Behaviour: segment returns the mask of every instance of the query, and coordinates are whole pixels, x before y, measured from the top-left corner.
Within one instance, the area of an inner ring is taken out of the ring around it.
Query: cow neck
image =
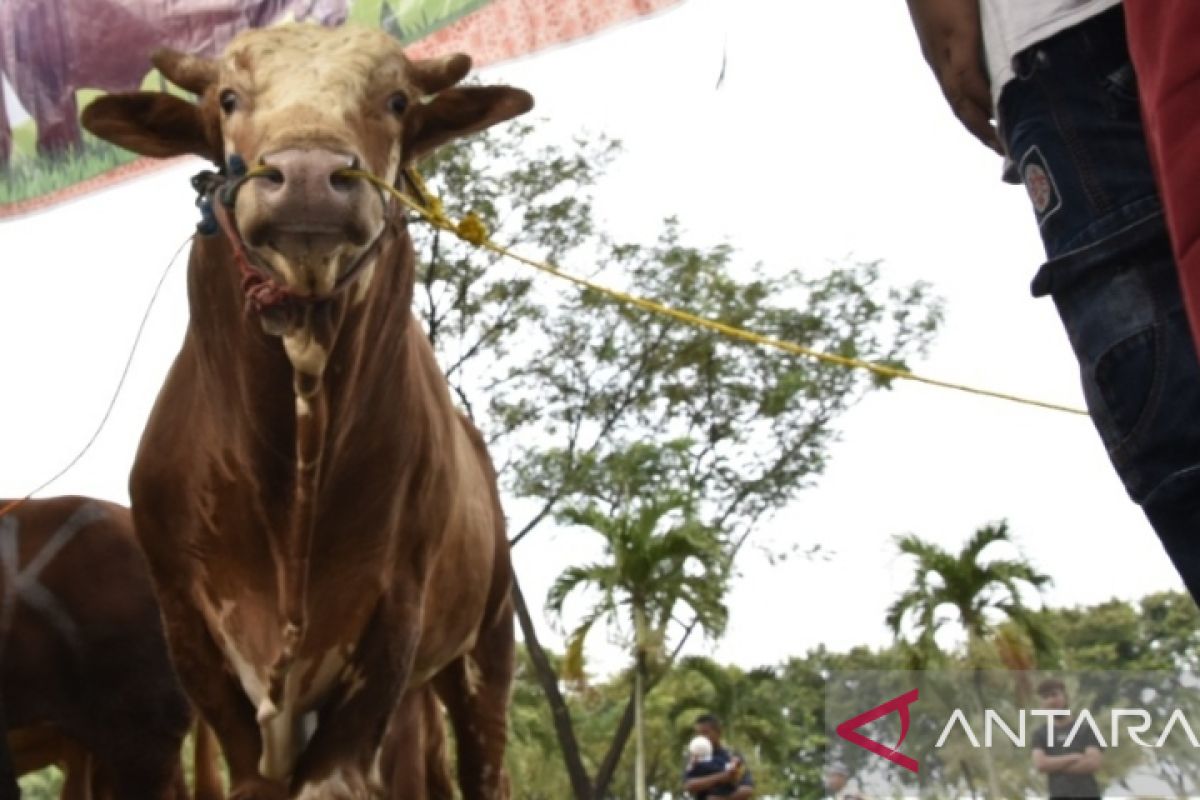
[[[279,607],[283,622],[283,653],[272,669],[270,695],[277,704],[287,670],[297,654],[305,632],[310,559],[324,468],[340,449],[355,445],[344,440],[347,429],[359,429],[383,397],[396,404],[413,388],[404,378],[413,360],[409,331],[414,274],[414,251],[403,222],[390,222],[375,263],[361,278],[362,284],[323,302],[309,304],[293,312],[286,330],[246,309],[231,249],[222,236],[197,241],[188,275],[192,316],[189,334],[198,350],[204,391],[216,407],[226,409],[232,429],[223,434],[236,438],[248,428],[261,453],[256,460],[290,460],[293,478],[289,497],[282,498],[287,515],[283,530],[274,532],[272,544],[279,568]]]

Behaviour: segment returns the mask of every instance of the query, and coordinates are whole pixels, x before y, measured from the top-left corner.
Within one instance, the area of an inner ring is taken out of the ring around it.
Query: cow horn
[[[433,95],[456,84],[466,76],[471,67],[471,58],[467,55],[459,53],[438,58],[424,59],[413,61],[411,65],[411,73],[415,84],[427,95]]]
[[[217,64],[211,60],[187,54],[168,48],[155,50],[151,57],[152,64],[173,84],[197,95],[202,94],[217,78]]]

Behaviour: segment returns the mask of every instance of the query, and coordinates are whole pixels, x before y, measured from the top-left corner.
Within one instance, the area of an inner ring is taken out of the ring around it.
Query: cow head
[[[456,87],[470,68],[470,58],[460,54],[429,60],[408,60],[398,42],[376,29],[292,24],[241,33],[216,61],[165,50],[155,54],[153,63],[172,83],[199,96],[195,103],[167,93],[147,92],[103,96],[84,110],[83,124],[97,136],[140,154],[159,158],[194,153],[222,165],[237,156],[248,165],[270,168],[270,174],[248,181],[238,194],[233,215],[250,254],[274,273],[278,282],[297,295],[325,296],[385,229],[387,199],[369,183],[339,175],[339,170],[355,166],[395,183],[400,169],[445,142],[522,114],[533,106],[527,92],[507,87]]]

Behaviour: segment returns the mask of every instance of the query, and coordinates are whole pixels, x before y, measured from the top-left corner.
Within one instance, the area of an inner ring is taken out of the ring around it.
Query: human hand
[[[956,117],[981,143],[998,153],[1003,153],[992,119],[992,97],[984,60],[978,0],[906,0],[925,59],[932,69],[946,99]]]

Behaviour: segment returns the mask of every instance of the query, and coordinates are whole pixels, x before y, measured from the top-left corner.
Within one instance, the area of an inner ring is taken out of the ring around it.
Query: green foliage
[[[12,159],[6,171],[0,171],[0,205],[18,202],[47,195],[99,175],[113,168],[134,161],[137,156],[98,139],[83,131],[83,148],[52,158],[39,157],[36,148],[36,127],[32,119],[14,127]],[[142,88],[146,90],[165,91],[180,96],[189,96],[184,90],[166,83],[156,70],[150,70],[142,81]],[[86,88],[76,91],[76,105],[80,110],[103,92]]]
[[[735,572],[735,554],[766,517],[786,505],[823,473],[839,415],[882,384],[868,374],[747,345],[578,289],[419,225],[414,231],[421,266],[414,300],[459,403],[485,432],[508,499],[528,513],[514,519],[513,544],[550,522],[600,536],[606,551],[598,562],[569,566],[550,593],[550,610],[561,613],[567,597],[586,587],[594,601],[572,625],[562,669],[576,683],[585,673],[583,642],[598,623],[619,632],[650,693],[675,648],[695,629],[719,637],[725,621],[724,595]],[[604,137],[581,137],[569,145],[542,143],[533,125],[517,123],[445,148],[426,165],[430,186],[455,217],[474,210],[499,242],[609,285],[695,314],[831,352],[899,365],[926,350],[941,319],[941,307],[923,284],[900,288],[882,287],[877,264],[853,264],[806,278],[793,270],[781,278],[743,260],[729,244],[706,248],[689,245],[677,220],[667,219],[653,244],[616,242],[599,231],[592,210],[592,189],[620,148]],[[554,706],[565,702],[554,691],[559,675],[540,676]],[[563,739],[569,763],[575,746]],[[533,618],[517,608],[525,626]]]
[[[702,658],[685,658],[662,679],[647,700],[646,750],[649,797],[661,797],[671,791],[678,797],[683,752],[696,713],[713,712],[723,719],[727,743],[747,756],[762,797],[813,798],[822,796],[821,771],[831,744],[825,734],[826,678],[830,674],[901,675],[908,665],[905,649],[899,644],[879,649],[860,647],[837,653],[820,647],[778,665],[747,669]],[[1089,607],[1040,610],[1042,621],[1059,642],[1054,656],[1073,670],[1102,670],[1125,673],[1163,668],[1163,686],[1179,679],[1180,671],[1200,657],[1200,615],[1188,595],[1171,592],[1149,595],[1135,605],[1115,600]],[[557,754],[549,713],[526,661],[521,662],[514,691],[509,759],[515,799],[553,800],[572,796]],[[577,729],[585,763],[594,768],[602,756],[629,694],[628,672],[585,685],[574,685],[566,696]],[[939,761],[922,761],[922,773],[932,796],[969,796],[968,775],[978,793],[987,788],[983,769],[967,773],[951,745]],[[1046,787],[1028,771],[1028,755],[1017,752],[1015,760],[1000,759],[996,767],[998,784],[1016,794],[1039,795]],[[1152,768],[1161,769],[1165,780],[1197,780],[1191,755],[1166,749]],[[922,691],[923,713],[912,720],[915,726],[963,703],[961,693],[943,697]],[[1104,780],[1117,780],[1136,764],[1124,751],[1106,751]],[[631,756],[624,758],[607,798],[633,797]],[[1128,661],[1111,650],[1095,649],[1105,625],[1124,620],[1110,637],[1127,643]],[[946,654],[942,667],[958,672],[978,666],[978,660],[964,649]],[[856,770],[872,756],[859,748],[836,749],[836,757]],[[1093,702],[1106,686],[1070,687],[1078,701]],[[1003,672],[984,672],[988,692],[1004,692]],[[890,697],[884,689],[861,686],[862,695]],[[1120,686],[1126,694],[1147,687]],[[1150,702],[1142,695],[1133,705],[1141,707]],[[1158,654],[1170,648],[1169,658],[1163,663]]]
[[[664,660],[667,629],[682,606],[708,635],[720,636],[727,616],[723,601],[728,579],[728,546],[719,533],[695,519],[697,498],[690,483],[689,442],[679,441],[661,445],[645,442],[589,463],[588,489],[565,501],[555,516],[560,523],[590,530],[604,538],[605,558],[600,562],[567,568],[551,588],[546,607],[561,617],[568,594],[590,585],[600,597],[569,638],[567,661],[572,670],[580,668],[583,639],[596,621],[604,617],[611,623],[628,622],[632,631],[630,651],[656,665]]]
[[[735,538],[753,528],[763,515],[786,504],[823,472],[828,448],[837,437],[832,421],[874,386],[868,374],[788,356],[767,348],[753,347],[584,292],[564,298],[561,312],[544,320],[542,341],[547,343],[516,381],[526,391],[494,400],[496,407],[509,416],[536,398],[541,420],[563,435],[561,446],[528,447],[512,491],[525,497],[551,497],[586,490],[590,456],[649,438],[690,442],[693,480],[702,491],[701,518]],[[733,249],[722,246],[705,251],[683,245],[679,225],[669,219],[655,246],[608,246],[601,256],[607,280],[630,292],[735,326],[873,360],[894,360],[923,351],[929,337],[909,326],[911,309],[900,309],[896,294],[879,290],[876,265],[849,266],[817,279],[767,277],[758,267],[736,266]],[[939,313],[919,291],[927,313],[921,328]],[[896,329],[896,317],[906,317],[904,330]]]
[[[916,560],[913,584],[887,609],[886,622],[896,636],[901,639],[907,628],[915,633],[915,641],[907,644],[912,667],[921,668],[938,662],[943,656],[935,640],[936,632],[948,621],[958,625],[966,635],[969,648],[977,648],[978,643],[991,639],[996,631],[997,619],[1006,620],[1025,636],[1038,656],[1048,657],[1054,648],[1054,641],[1040,617],[1026,605],[1022,591],[1039,592],[1050,583],[1050,577],[1038,571],[1021,558],[981,560],[985,550],[994,545],[1013,543],[1006,523],[1002,522],[979,528],[956,555],[913,535],[896,537],[899,552]],[[995,654],[990,646],[986,657],[977,649],[969,651],[983,659]],[[950,611],[951,617],[940,616],[942,611]]]
[[[418,224],[413,230],[419,269],[414,301],[458,402],[482,427],[503,470],[508,442],[537,419],[533,403],[516,401],[490,406],[487,399],[499,394],[510,395],[519,372],[529,357],[529,338],[537,335],[536,322],[551,311],[563,287],[549,284],[530,269],[465,244],[453,236]],[[423,165],[431,191],[444,199],[448,212],[458,218],[471,210],[479,215],[497,241],[508,243],[531,255],[553,259],[580,248],[593,234],[591,187],[618,149],[615,143],[602,137],[578,143],[569,155],[560,146],[536,144],[533,125],[514,121],[501,132],[483,134],[441,149]]]
[[[48,194],[100,174],[108,170],[134,160],[136,155],[118,149],[85,133],[83,150],[54,159],[40,158],[16,158],[11,162],[7,171],[0,174],[0,204],[14,203]]]
[[[56,768],[52,767],[24,776],[19,781],[22,800],[58,800],[63,783],[63,774]]]

